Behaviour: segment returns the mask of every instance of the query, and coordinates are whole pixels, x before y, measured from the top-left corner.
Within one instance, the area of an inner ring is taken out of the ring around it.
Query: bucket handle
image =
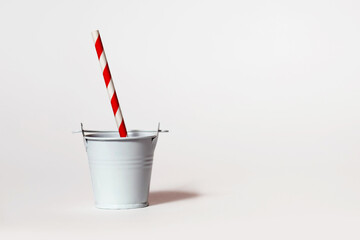
[[[85,137],[85,130],[83,128],[83,123],[80,123],[81,127],[81,130],[72,131],[73,134],[80,133],[82,133],[84,143],[86,151],[87,151],[87,141]]]
[[[87,147],[88,143],[87,145],[87,139],[85,137],[85,133],[83,127],[83,123],[80,123],[81,127],[81,131],[83,138],[84,143],[86,151],[87,151]]]
[[[72,131],[73,134],[80,133],[82,133],[83,137],[85,137],[85,130],[83,128],[83,123],[80,123],[81,127],[81,129],[80,130]],[[96,132],[95,130],[94,132]]]
[[[156,134],[156,136],[152,138],[152,142],[156,141],[154,140],[157,139],[158,139],[159,133],[162,133],[169,132],[169,130],[161,130],[160,127],[160,121],[158,124],[158,128]]]
[[[84,138],[85,136],[85,135],[83,127],[83,123],[79,123],[81,124],[81,132],[83,136]]]

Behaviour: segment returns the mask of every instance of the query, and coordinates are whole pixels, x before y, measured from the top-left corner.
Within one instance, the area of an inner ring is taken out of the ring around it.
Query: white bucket
[[[90,131],[82,130],[90,168],[93,190],[95,201],[95,207],[103,209],[122,209],[139,208],[148,206],[148,199],[153,159],[154,152],[158,138],[158,134],[162,130],[154,131],[140,131],[138,130],[128,131],[128,137],[124,138],[120,138],[118,132],[112,131]]]

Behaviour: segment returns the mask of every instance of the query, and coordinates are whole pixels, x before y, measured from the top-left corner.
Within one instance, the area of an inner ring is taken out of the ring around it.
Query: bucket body
[[[93,131],[84,132],[84,141],[88,157],[96,208],[105,209],[124,209],[145,207],[148,206],[148,199],[153,159],[154,152],[158,138],[158,132],[154,131],[128,131],[128,137],[124,138],[120,138],[117,132]]]

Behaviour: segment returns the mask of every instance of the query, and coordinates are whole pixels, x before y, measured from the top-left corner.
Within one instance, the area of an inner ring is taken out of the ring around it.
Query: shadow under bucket
[[[157,131],[144,131],[136,130],[128,131],[128,137],[124,138],[120,138],[118,132],[112,131],[92,131],[82,130],[86,150],[88,157],[94,195],[95,201],[95,207],[103,209],[122,209],[139,208],[148,206],[148,199],[153,159],[154,151],[158,140],[159,132],[167,132],[159,130]]]

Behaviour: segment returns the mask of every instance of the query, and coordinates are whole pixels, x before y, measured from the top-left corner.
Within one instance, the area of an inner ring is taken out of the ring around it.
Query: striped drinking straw
[[[95,47],[100,64],[108,94],[117,125],[120,136],[121,137],[127,137],[127,132],[124,121],[121,111],[117,96],[110,72],[109,67],[104,50],[100,36],[99,31],[97,30],[92,32],[92,36],[95,44]]]

